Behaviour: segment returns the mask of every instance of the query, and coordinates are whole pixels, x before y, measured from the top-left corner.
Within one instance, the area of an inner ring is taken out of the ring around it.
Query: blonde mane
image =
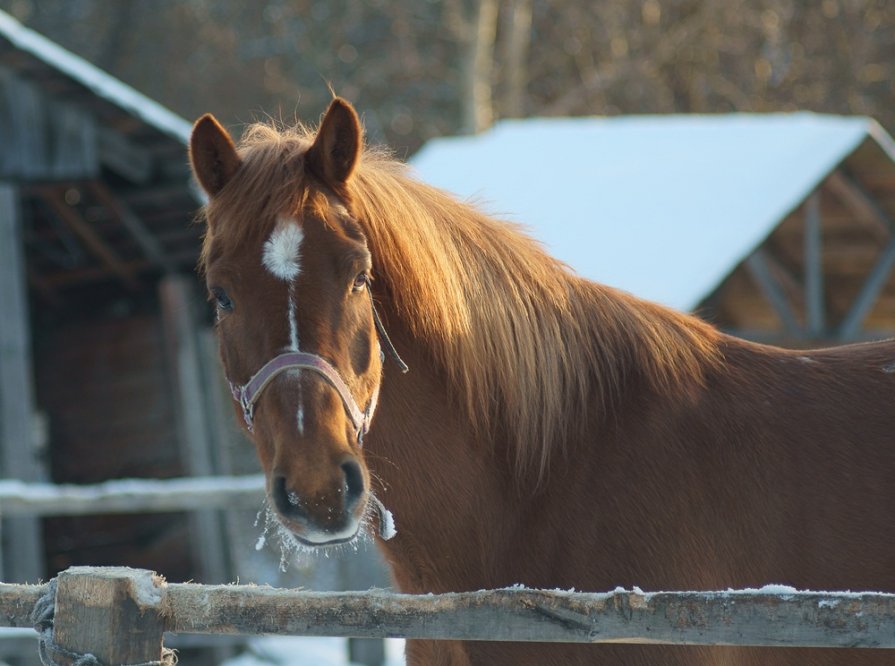
[[[377,149],[366,149],[351,183],[349,208],[366,235],[373,256],[376,287],[387,292],[392,310],[416,341],[425,346],[450,383],[457,401],[485,437],[497,439],[499,433],[510,441],[517,473],[544,476],[552,454],[570,440],[586,437],[588,416],[609,417],[634,381],[657,393],[686,394],[703,383],[707,369],[718,361],[718,332],[704,322],[578,277],[513,224],[491,218],[447,194],[412,179],[405,166]],[[239,175],[208,207],[208,216],[218,220],[207,235],[202,258],[206,262],[212,236],[238,247],[254,234],[267,235],[278,213],[322,204],[298,166],[314,135],[303,127],[282,130],[258,123],[250,127],[238,146],[244,162]],[[214,215],[215,207],[227,211],[226,217]],[[253,219],[252,226],[235,222]]]

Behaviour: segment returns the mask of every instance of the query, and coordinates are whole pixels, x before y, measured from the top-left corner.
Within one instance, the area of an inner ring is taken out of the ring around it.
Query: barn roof
[[[872,161],[876,169],[883,163],[895,175],[895,143],[874,120],[867,118],[796,113],[761,115],[691,115],[505,120],[480,135],[437,139],[428,143],[411,161],[421,179],[464,197],[476,199],[488,212],[524,223],[551,252],[585,276],[683,310],[694,310],[821,182],[860,148],[886,157]]]
[[[16,184],[23,218],[24,247],[30,287],[47,300],[61,302],[59,291],[105,283],[136,289],[150,274],[190,269],[195,265],[201,229],[190,224],[201,201],[190,179],[185,148],[191,125],[173,112],[39,34],[27,28],[5,13],[0,14],[0,180]]]
[[[158,130],[185,144],[188,138],[191,127],[189,123],[163,106],[38,33],[25,27],[9,15],[0,10],[0,34],[7,45],[42,62],[99,97],[106,100]]]

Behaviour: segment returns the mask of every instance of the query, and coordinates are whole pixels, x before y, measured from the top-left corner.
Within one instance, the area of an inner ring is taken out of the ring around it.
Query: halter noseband
[[[379,381],[365,410],[361,410],[338,371],[326,360],[320,356],[312,353],[297,351],[291,351],[276,356],[261,367],[246,384],[240,385],[233,382],[229,382],[233,397],[240,405],[249,431],[253,432],[253,415],[254,407],[265,387],[281,372],[292,369],[314,371],[323,377],[338,393],[357,433],[358,442],[362,444],[376,408],[380,389]],[[385,354],[382,347],[397,364],[402,373],[408,372],[408,367],[400,357],[387,334],[376,309],[368,282],[367,287],[370,298],[372,313],[380,344],[380,356],[384,360]]]

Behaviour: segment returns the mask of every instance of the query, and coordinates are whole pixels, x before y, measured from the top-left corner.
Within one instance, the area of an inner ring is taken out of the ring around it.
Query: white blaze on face
[[[299,339],[295,306],[295,281],[301,270],[301,247],[303,239],[303,232],[296,219],[285,217],[278,218],[276,227],[264,244],[262,256],[262,263],[268,271],[288,284],[288,297],[287,312],[290,340],[289,351],[299,351]],[[301,396],[299,392],[297,420],[299,433],[303,432],[304,422]]]
[[[303,240],[303,232],[297,221],[291,218],[280,217],[276,227],[264,245],[262,260],[264,266],[275,276],[287,282],[293,282],[301,270],[300,259],[301,244]]]

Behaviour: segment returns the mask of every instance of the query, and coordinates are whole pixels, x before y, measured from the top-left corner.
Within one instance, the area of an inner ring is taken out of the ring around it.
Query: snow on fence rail
[[[258,475],[199,477],[164,479],[131,479],[117,480],[91,485],[61,485],[45,483],[27,483],[16,480],[0,480],[0,515],[72,515],[110,513],[134,513],[187,510],[210,508],[259,508],[264,490],[264,476]]]
[[[53,646],[78,654],[93,653],[102,663],[115,664],[160,660],[164,632],[210,634],[261,634],[597,643],[608,642],[722,645],[895,648],[895,595],[880,593],[839,593],[803,592],[777,586],[745,591],[645,593],[639,590],[590,593],[516,588],[436,595],[406,595],[373,590],[367,592],[323,593],[240,585],[168,584],[151,572],[124,568],[74,567],[59,574],[55,587],[0,584],[0,626],[31,626],[31,609],[43,599],[54,604]]]

